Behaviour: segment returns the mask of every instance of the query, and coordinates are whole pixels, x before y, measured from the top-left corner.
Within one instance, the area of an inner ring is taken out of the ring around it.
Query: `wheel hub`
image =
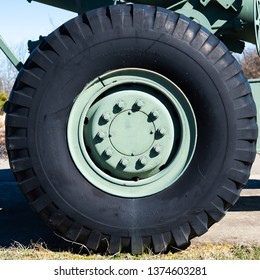
[[[91,156],[96,165],[117,177],[123,179],[135,179],[135,180],[147,178],[159,172],[161,167],[166,163],[170,155],[174,141],[174,128],[170,114],[165,106],[154,97],[148,94],[132,90],[126,90],[114,93],[102,99],[95,104],[95,110],[94,114],[90,116],[90,121],[85,131],[85,142],[91,152]],[[89,127],[92,128],[90,133]],[[121,107],[117,106],[121,103]]]
[[[110,139],[111,143],[116,150],[120,153],[130,157],[133,156],[142,154],[146,152],[152,145],[154,141],[153,136],[155,132],[153,123],[149,122],[149,117],[143,112],[133,112],[132,110],[128,110],[123,112],[116,116],[111,124],[109,131]]]
[[[197,133],[196,120],[190,104],[182,91],[173,83],[165,77],[155,72],[138,68],[126,68],[108,72],[89,83],[83,90],[75,101],[69,116],[67,133],[69,150],[76,166],[83,176],[96,187],[110,194],[122,197],[142,197],[155,194],[165,189],[171,185],[183,174],[190,162],[196,146]]]

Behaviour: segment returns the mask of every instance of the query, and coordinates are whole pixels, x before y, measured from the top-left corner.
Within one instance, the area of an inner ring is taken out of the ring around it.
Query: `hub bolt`
[[[141,99],[137,99],[134,105],[139,109],[141,109],[145,104],[145,102]]]
[[[113,154],[113,149],[109,148],[107,148],[104,152],[106,156],[110,158]]]
[[[159,135],[159,136],[163,137],[166,133],[166,128],[164,127],[162,127],[157,130],[157,131]]]
[[[129,159],[127,158],[123,158],[120,160],[120,164],[124,167],[126,167],[129,163]]]
[[[111,113],[107,112],[106,112],[102,114],[102,119],[107,122],[110,121],[111,117]]]
[[[124,101],[123,100],[119,100],[116,104],[117,107],[121,110],[123,110],[124,109],[126,105]]]
[[[152,111],[150,112],[152,113],[150,113],[153,118],[153,119],[157,119],[159,116],[159,111],[155,109]]]
[[[160,144],[156,144],[153,148],[153,150],[157,153],[155,154],[160,154],[162,150],[162,146]]]
[[[148,161],[148,158],[145,156],[143,156],[139,158],[139,163],[143,166],[147,165]]]
[[[107,135],[107,133],[103,131],[99,131],[97,134],[97,135],[100,140],[104,140]]]

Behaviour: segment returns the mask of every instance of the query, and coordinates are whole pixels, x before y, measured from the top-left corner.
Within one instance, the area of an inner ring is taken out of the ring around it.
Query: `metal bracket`
[[[233,4],[235,1],[236,0],[218,0],[216,1],[220,3],[219,4],[223,6],[225,9],[229,9]]]
[[[204,6],[205,6],[212,0],[200,0],[200,3]]]
[[[228,9],[232,6],[235,1],[236,0],[215,0],[226,9]],[[200,3],[204,6],[205,6],[210,2],[213,0],[200,0]]]
[[[175,11],[176,12],[182,14],[200,24],[205,27],[211,32],[213,33],[212,27],[209,21],[205,15],[198,11],[193,9],[180,9]]]

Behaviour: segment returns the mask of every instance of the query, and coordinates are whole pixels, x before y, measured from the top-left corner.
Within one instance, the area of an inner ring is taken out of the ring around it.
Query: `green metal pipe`
[[[242,0],[240,14],[239,12],[238,18],[239,18],[247,22],[253,23],[254,21],[254,1],[252,0]]]
[[[3,52],[9,60],[14,66],[19,72],[20,70],[21,69],[23,65],[21,61],[19,61],[19,60],[11,50],[0,35],[0,50],[4,51]]]

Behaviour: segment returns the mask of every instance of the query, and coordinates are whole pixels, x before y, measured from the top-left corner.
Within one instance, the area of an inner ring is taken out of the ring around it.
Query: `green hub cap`
[[[166,107],[153,96],[144,92],[140,92],[138,88],[133,87],[133,89],[118,88],[116,92],[105,97],[94,105],[95,112],[89,111],[90,115],[87,114],[89,121],[84,130],[84,136],[85,144],[91,152],[92,160],[103,170],[107,173],[117,178],[130,180],[145,179],[159,172],[161,167],[166,163],[171,153],[174,140],[174,127],[171,118],[171,116]]]
[[[168,79],[157,73],[142,69],[134,69],[130,68],[110,72],[99,77],[86,86],[75,101],[70,114],[68,124],[68,143],[70,152],[75,164],[84,177],[96,187],[110,194],[125,197],[140,197],[154,194],[168,187],[181,176],[187,167],[195,150],[197,134],[195,116],[189,103],[182,91]]]

